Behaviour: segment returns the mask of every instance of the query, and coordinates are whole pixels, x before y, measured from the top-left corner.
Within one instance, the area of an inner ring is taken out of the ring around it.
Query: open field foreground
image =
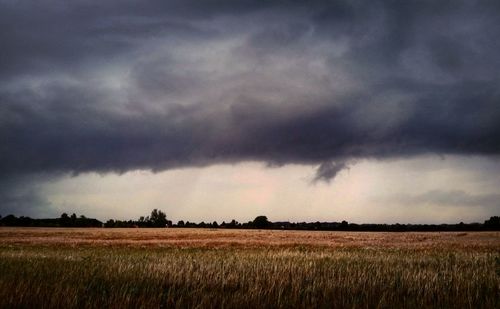
[[[0,308],[15,308],[107,307],[114,308],[134,307],[151,308],[221,307],[228,308],[303,308],[308,307],[343,308],[419,308],[424,307],[447,308],[500,308],[500,232],[458,233],[376,233],[185,229],[100,229],[0,228]]]

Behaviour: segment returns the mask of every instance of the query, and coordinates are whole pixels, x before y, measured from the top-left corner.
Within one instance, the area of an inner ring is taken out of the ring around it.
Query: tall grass
[[[315,307],[334,308],[421,308],[425,307],[448,308],[500,308],[500,257],[497,251],[410,250],[375,248],[329,249],[303,246],[291,248],[272,247],[252,248],[170,248],[47,246],[2,244],[0,248],[0,308],[95,308],[99,307],[120,308],[185,308],[189,307],[206,308],[214,307],[235,308],[307,308]]]

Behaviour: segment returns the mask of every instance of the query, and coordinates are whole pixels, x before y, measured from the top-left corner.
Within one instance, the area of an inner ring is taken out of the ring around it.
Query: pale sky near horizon
[[[500,164],[494,160],[486,161],[474,158],[426,156],[421,158],[391,161],[364,161],[354,164],[340,173],[329,183],[313,183],[314,170],[311,166],[295,165],[283,167],[268,167],[260,163],[250,162],[231,165],[216,165],[211,167],[178,169],[156,173],[145,171],[129,172],[123,175],[110,174],[100,175],[94,173],[62,178],[48,184],[43,190],[51,207],[46,209],[48,215],[56,216],[63,212],[74,212],[102,219],[136,219],[156,208],[163,210],[174,223],[180,220],[196,222],[228,221],[235,219],[240,222],[247,222],[259,215],[266,215],[272,221],[346,221],[360,223],[437,223],[480,222],[500,212],[498,188],[500,184],[497,176],[500,171]],[[484,170],[492,172],[485,175]]]
[[[14,1],[0,0],[0,209],[0,215],[58,216],[63,212],[83,214],[89,217],[135,219],[158,207],[173,220],[210,221],[250,221],[258,215],[267,215],[271,221],[338,221],[388,223],[480,222],[500,212],[500,19],[500,2],[485,0],[424,1],[352,0],[271,1],[249,0],[194,0]]]

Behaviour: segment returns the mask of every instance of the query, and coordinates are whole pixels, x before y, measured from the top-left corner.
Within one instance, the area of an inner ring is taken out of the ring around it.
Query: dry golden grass
[[[245,308],[500,308],[500,234],[495,232],[473,233],[376,233],[187,229],[112,229],[0,228],[0,308]]]
[[[215,247],[258,248],[263,246],[268,247],[292,247],[296,246],[342,248],[389,248],[412,249],[431,249],[435,248],[465,250],[495,250],[500,251],[500,232],[408,232],[404,233],[394,232],[340,232],[306,231],[254,230],[167,228],[163,229],[147,228],[131,228],[115,229],[93,228],[21,228],[1,227],[0,232],[0,243],[7,244],[70,245],[113,246],[204,247]]]

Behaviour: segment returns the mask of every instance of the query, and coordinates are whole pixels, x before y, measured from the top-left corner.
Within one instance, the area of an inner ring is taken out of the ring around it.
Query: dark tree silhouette
[[[348,229],[349,225],[347,221],[343,220],[340,225],[340,228],[346,230],[344,229]]]
[[[60,218],[60,226],[64,227],[68,227],[71,226],[71,220],[67,213],[63,213]]]
[[[500,217],[498,216],[492,216],[492,217],[484,222],[484,227],[487,229],[499,229],[500,227]]]
[[[160,210],[154,209],[151,213],[149,220],[150,220],[152,226],[155,227],[164,227],[167,225],[167,221],[166,214]]]
[[[266,228],[270,226],[271,224],[271,222],[269,222],[267,217],[265,216],[258,216],[254,219],[253,223],[254,227],[259,228]]]

